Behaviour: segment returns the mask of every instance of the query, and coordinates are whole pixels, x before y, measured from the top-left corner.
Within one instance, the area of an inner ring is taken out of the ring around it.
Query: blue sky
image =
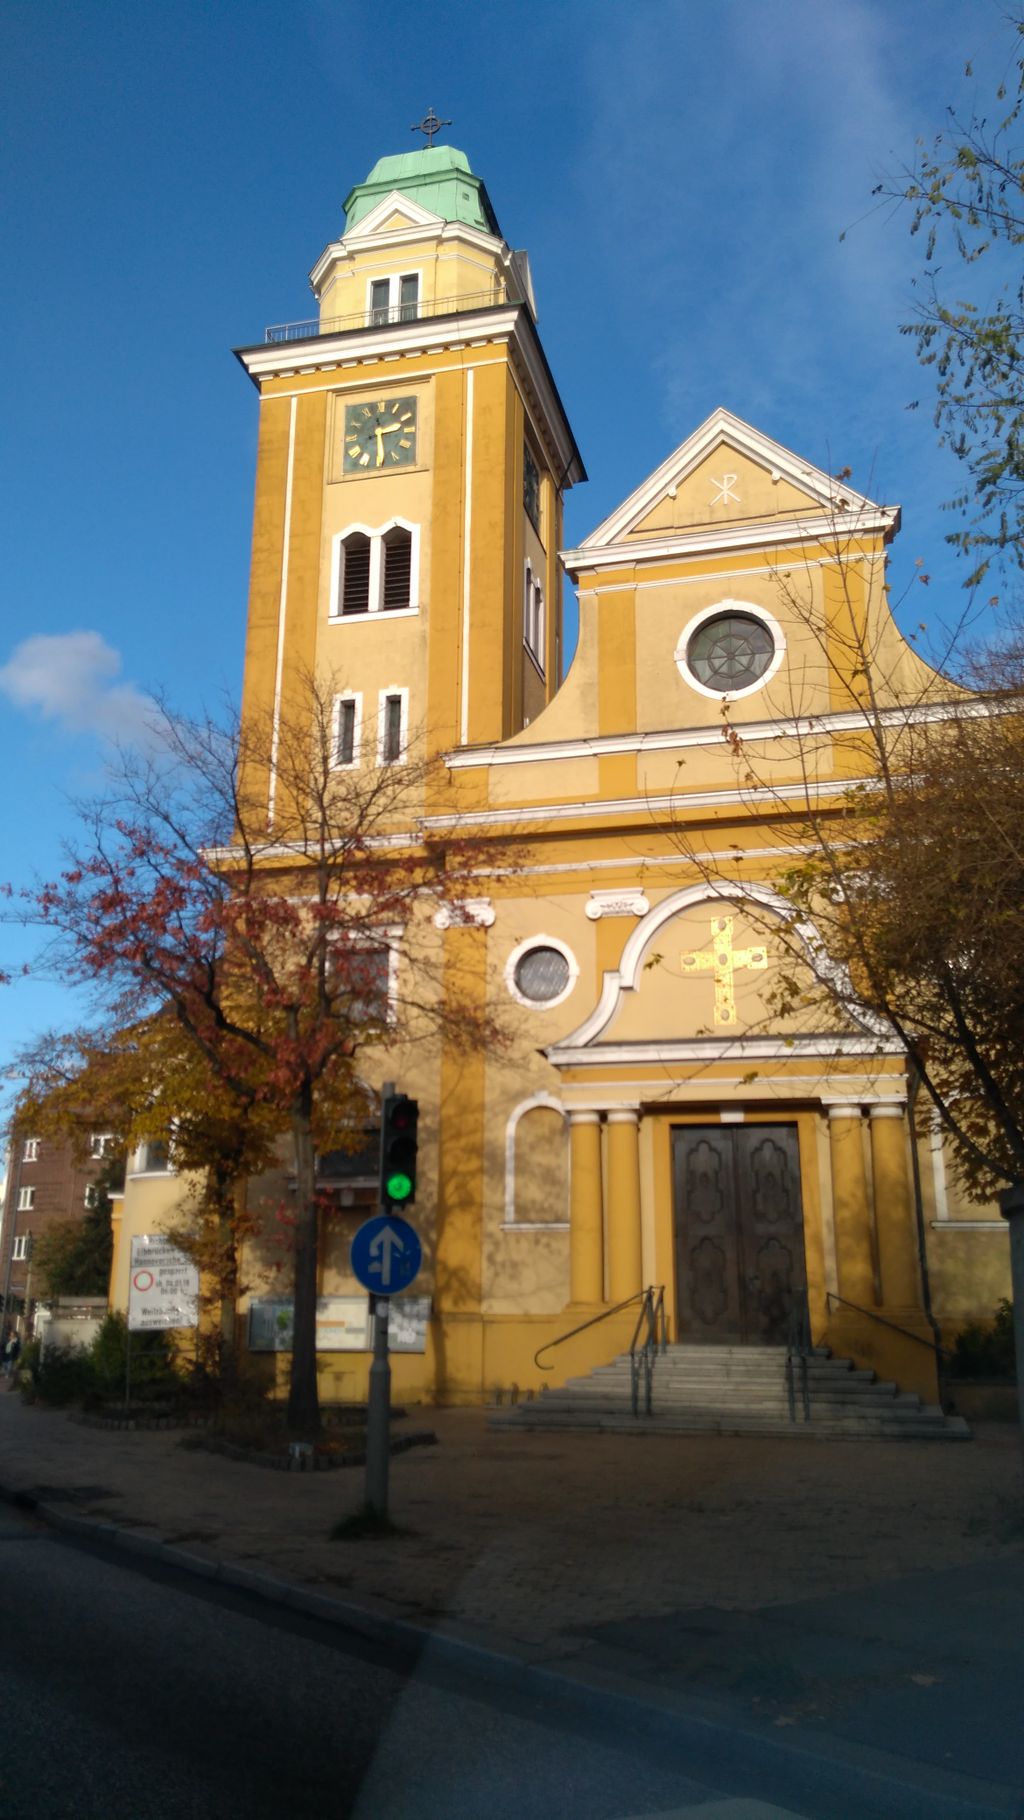
[[[240,685],[256,431],[256,397],[230,349],[261,339],[265,324],[309,316],[308,269],[342,224],[341,200],[380,155],[413,147],[410,125],[433,103],[487,185],[507,239],[530,250],[545,347],[592,479],[569,498],[567,539],[578,541],[720,403],[823,467],[852,467],[855,486],[904,509],[892,595],[911,589],[918,557],[934,580],[905,610],[907,620],[958,610],[962,567],[945,548],[941,503],[957,486],[956,462],[936,447],[929,386],[897,324],[907,319],[920,252],[905,217],[872,208],[871,185],[912,160],[915,136],[940,129],[948,103],[989,96],[1010,62],[1009,34],[994,0],[555,0],[473,1],[217,0],[7,0],[2,105],[9,171],[4,222],[3,613],[0,622],[0,756],[6,781],[1,875],[17,884],[57,868],[74,800],[102,781],[104,737],[139,717],[141,691],[158,688],[185,709]],[[28,979],[0,992],[0,1063],[39,1029],[73,1019],[75,1007],[50,982]],[[30,948],[7,930],[2,961],[17,965]]]

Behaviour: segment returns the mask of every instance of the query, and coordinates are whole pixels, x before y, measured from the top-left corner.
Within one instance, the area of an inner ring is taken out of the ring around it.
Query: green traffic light
[[[410,1177],[406,1173],[396,1172],[388,1177],[385,1185],[388,1198],[394,1202],[400,1202],[405,1200],[409,1197],[413,1185]]]

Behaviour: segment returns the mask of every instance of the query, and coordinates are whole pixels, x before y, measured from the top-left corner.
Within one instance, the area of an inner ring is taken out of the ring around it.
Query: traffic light
[[[403,1207],[415,1200],[416,1181],[418,1102],[403,1094],[393,1094],[386,1097],[382,1103],[380,1192],[382,1205]]]

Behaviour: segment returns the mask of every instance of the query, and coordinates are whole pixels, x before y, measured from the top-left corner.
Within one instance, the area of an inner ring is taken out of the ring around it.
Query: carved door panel
[[[742,1338],[743,1307],[741,1299],[732,1132],[719,1126],[681,1128],[674,1132],[674,1160],[677,1275],[680,1331],[687,1339],[726,1343]]]
[[[805,1294],[805,1280],[797,1130],[787,1125],[683,1127],[673,1131],[673,1157],[679,1335],[689,1342],[786,1344],[792,1302]]]
[[[797,1133],[794,1126],[747,1125],[734,1130],[735,1172],[744,1294],[744,1337],[754,1344],[787,1344],[791,1306],[805,1294],[805,1267]]]

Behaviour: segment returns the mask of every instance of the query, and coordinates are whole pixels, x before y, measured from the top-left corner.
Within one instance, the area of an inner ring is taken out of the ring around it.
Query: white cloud
[[[153,711],[151,702],[134,685],[118,680],[122,669],[122,656],[96,631],[84,630],[64,634],[31,636],[16,646],[6,664],[0,667],[0,692],[16,707],[37,713],[69,733],[97,735],[126,744],[150,737]]]

